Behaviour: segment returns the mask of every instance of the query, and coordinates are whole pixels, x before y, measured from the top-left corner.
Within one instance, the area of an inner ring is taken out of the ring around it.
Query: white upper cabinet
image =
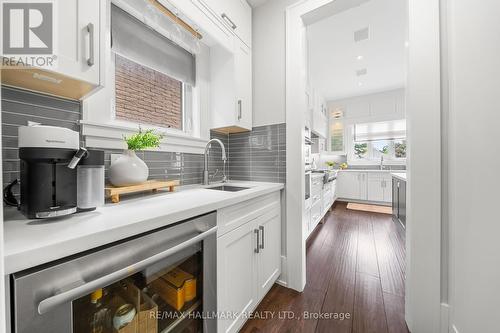
[[[94,91],[96,87],[103,85],[101,62],[104,52],[105,34],[106,2],[98,0],[66,0],[55,2],[55,40],[54,55],[56,59],[56,66],[52,68],[43,68],[31,67],[23,70],[15,69],[8,69],[2,70],[2,83],[22,88],[76,100],[84,98]]]
[[[380,93],[361,96],[329,102],[329,110],[339,110],[343,112],[343,118],[349,120],[349,122],[365,122],[382,121],[405,118],[405,93],[404,89],[397,89]]]
[[[56,31],[58,33],[58,48],[57,52],[58,66],[57,72],[68,76],[77,79],[96,85],[100,85],[100,46],[101,36],[100,32],[101,28],[100,19],[100,0],[65,0],[57,2],[58,8],[58,27]]]
[[[314,99],[315,100],[314,107],[312,113],[312,131],[319,136],[323,138],[326,138],[328,134],[328,125],[327,110],[326,103],[319,94],[315,94]]]
[[[251,49],[246,46],[241,40],[235,38],[234,53],[230,53],[220,47],[211,47],[211,128],[219,132],[226,133],[231,133],[247,131],[252,129],[253,120],[252,105],[252,58]]]
[[[247,46],[251,47],[252,31],[252,11],[246,0],[195,0],[198,1],[205,2],[208,6],[217,16],[227,28],[234,32],[234,34],[240,38]]]

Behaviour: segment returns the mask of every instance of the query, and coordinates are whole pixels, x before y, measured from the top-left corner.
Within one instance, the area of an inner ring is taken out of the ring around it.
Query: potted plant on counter
[[[124,137],[128,149],[124,151],[122,155],[115,160],[111,165],[109,171],[109,176],[111,184],[115,186],[127,186],[139,184],[144,182],[148,179],[149,173],[149,169],[145,162],[136,155],[136,151],[159,147],[164,135],[156,133],[154,129],[145,130],[144,132],[140,127],[138,132],[129,137]]]
[[[325,163],[327,166],[329,170],[333,170],[333,169],[337,164],[336,162],[330,161],[326,161]]]

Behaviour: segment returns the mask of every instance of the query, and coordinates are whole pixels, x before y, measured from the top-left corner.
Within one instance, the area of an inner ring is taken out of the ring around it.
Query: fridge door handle
[[[174,246],[162,252],[156,254],[143,260],[96,279],[83,284],[77,287],[60,293],[42,300],[38,305],[38,313],[42,315],[52,310],[60,305],[79,298],[88,294],[98,289],[125,278],[133,274],[141,271],[147,267],[170,256],[175,253],[191,246],[201,241],[211,235],[217,232],[217,225],[208,230],[199,234],[180,244]]]

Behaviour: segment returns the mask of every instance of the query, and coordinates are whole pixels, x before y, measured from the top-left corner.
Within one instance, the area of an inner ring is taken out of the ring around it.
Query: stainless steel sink
[[[241,191],[247,189],[249,189],[249,187],[242,187],[225,185],[221,185],[221,186],[212,187],[206,188],[206,189],[222,191],[231,192],[236,192]]]

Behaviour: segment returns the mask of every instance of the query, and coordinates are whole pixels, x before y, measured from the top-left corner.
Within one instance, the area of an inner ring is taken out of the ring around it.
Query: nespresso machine
[[[103,200],[104,187],[104,159],[102,151],[94,151],[92,158],[88,158],[93,152],[80,147],[79,133],[66,128],[47,126],[37,124],[35,125],[19,127],[20,189],[21,198],[18,206],[21,212],[28,218],[47,218],[63,216],[78,212],[78,201],[86,203],[81,210],[91,210],[100,204],[96,204],[92,208],[92,200],[87,193],[79,193],[79,190],[85,191],[98,189],[96,200]],[[87,159],[102,172],[89,172],[87,164],[80,172],[77,167],[80,161]],[[78,189],[77,183],[86,184]],[[91,177],[97,175],[95,179],[84,177]]]

